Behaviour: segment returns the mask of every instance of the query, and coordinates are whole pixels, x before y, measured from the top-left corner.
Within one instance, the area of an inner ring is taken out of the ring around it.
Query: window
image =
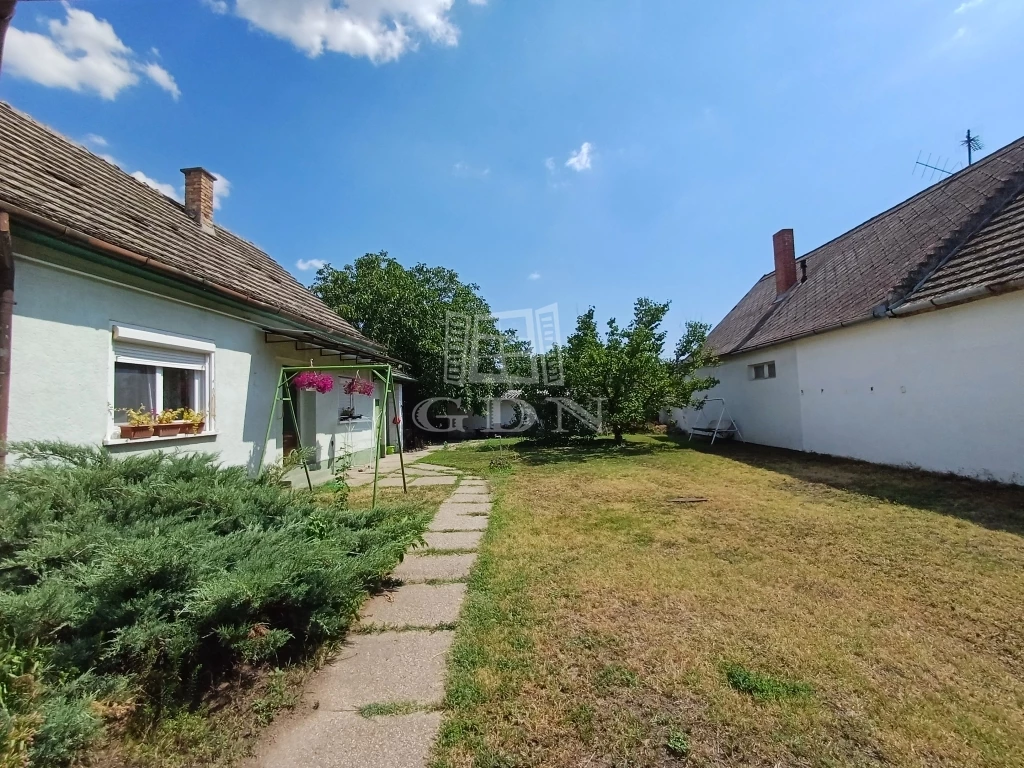
[[[210,399],[212,360],[212,344],[145,331],[116,326],[114,330],[113,413],[115,424],[127,424],[126,409],[147,410],[158,412],[187,408],[206,413]],[[176,343],[182,347],[157,346],[156,344]],[[207,418],[207,431],[212,430],[212,420]],[[155,343],[137,343],[135,339]]]
[[[751,380],[757,380],[772,379],[776,378],[776,365],[774,361],[770,361],[749,366]]]

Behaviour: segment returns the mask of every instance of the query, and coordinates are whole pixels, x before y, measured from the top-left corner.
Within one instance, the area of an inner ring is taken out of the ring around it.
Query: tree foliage
[[[713,377],[697,374],[715,363],[706,345],[708,326],[698,323],[688,323],[686,334],[678,345],[673,360],[664,359],[666,333],[661,327],[670,305],[642,298],[635,301],[633,319],[623,328],[614,318],[609,321],[603,338],[598,329],[593,306],[578,318],[576,330],[568,339],[565,351],[566,386],[569,396],[587,408],[596,399],[602,400],[603,423],[611,429],[617,442],[621,442],[623,433],[655,419],[660,410],[668,406],[684,407],[690,405],[696,393],[713,387],[717,382]]]
[[[465,389],[445,382],[445,343],[447,319],[449,312],[478,317],[492,314],[489,305],[479,294],[479,285],[462,282],[455,271],[441,267],[429,267],[421,263],[407,269],[384,251],[376,254],[366,254],[338,271],[329,265],[318,271],[311,289],[332,309],[353,324],[365,335],[388,348],[390,354],[409,364],[411,371],[418,379],[419,397],[465,396]]]

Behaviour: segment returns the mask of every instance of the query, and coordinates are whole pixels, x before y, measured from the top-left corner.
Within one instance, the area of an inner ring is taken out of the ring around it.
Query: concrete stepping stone
[[[486,530],[488,523],[488,517],[480,515],[465,515],[450,511],[439,511],[427,529],[434,532],[447,531],[479,531]]]
[[[491,495],[485,491],[467,490],[458,489],[452,494],[447,501],[456,503],[473,502],[488,502],[492,501]]]
[[[413,584],[403,586],[396,591],[373,597],[362,609],[361,624],[391,627],[415,627],[424,628],[456,623],[467,586],[463,583],[435,585]]]
[[[419,487],[425,486],[442,485],[453,485],[457,482],[457,477],[452,475],[447,475],[427,476],[425,475],[412,480],[411,485]]]
[[[445,533],[429,531],[423,535],[428,547],[428,555],[429,549],[450,550],[475,550],[483,537],[483,531],[453,532]]]
[[[420,463],[415,464],[415,467],[422,469],[448,473],[457,473],[456,468],[444,466],[420,462]]]
[[[378,479],[378,488],[385,487],[403,487],[402,479],[400,475],[396,476],[389,476]],[[407,478],[407,484],[412,482],[412,478]]]
[[[476,559],[476,554],[456,554],[454,555],[408,555],[392,575],[406,583],[411,583],[432,580],[456,580],[468,578],[472,567]]]
[[[442,716],[441,712],[422,712],[392,717],[365,718],[354,712],[318,712],[283,729],[252,765],[262,768],[378,768],[422,768],[426,766],[435,736],[439,729]]]
[[[454,638],[452,631],[423,632],[412,631],[362,635],[355,635],[340,651],[337,659],[323,669],[307,692],[305,700],[319,702],[320,711],[350,710],[374,703],[391,702],[414,702],[426,705],[437,705],[443,701],[446,658]]]
[[[454,503],[449,502],[445,502],[440,506],[438,514],[448,513],[452,514],[469,515],[489,515],[492,510],[492,503],[476,502]]]

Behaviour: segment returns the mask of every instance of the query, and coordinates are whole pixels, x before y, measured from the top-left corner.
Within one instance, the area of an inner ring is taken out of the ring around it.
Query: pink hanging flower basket
[[[332,375],[309,371],[302,371],[293,378],[293,382],[297,388],[307,391],[314,391],[320,394],[326,394],[332,390],[334,385],[334,379]]]
[[[357,376],[345,383],[344,392],[350,395],[354,394],[371,395],[374,393],[374,385],[372,381]]]

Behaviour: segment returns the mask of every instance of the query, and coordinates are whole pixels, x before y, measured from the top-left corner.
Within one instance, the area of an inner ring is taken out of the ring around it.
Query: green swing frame
[[[295,376],[302,372],[349,372],[370,371],[372,376],[384,383],[384,394],[381,400],[380,417],[376,425],[374,445],[374,472],[372,508],[376,507],[378,484],[380,456],[384,440],[387,418],[389,396],[396,416],[400,417],[395,389],[394,374],[392,365],[370,364],[358,365],[328,366],[286,366],[281,368],[273,402],[271,407],[266,435],[258,471],[263,468],[276,415],[278,403],[282,403],[282,409],[286,404],[297,427],[298,421],[296,409],[291,397],[290,383]],[[405,471],[402,435],[400,427],[397,431],[397,448],[403,483],[403,492],[408,493],[408,489]],[[298,427],[296,432],[299,453],[309,489],[313,488],[308,466]]]

